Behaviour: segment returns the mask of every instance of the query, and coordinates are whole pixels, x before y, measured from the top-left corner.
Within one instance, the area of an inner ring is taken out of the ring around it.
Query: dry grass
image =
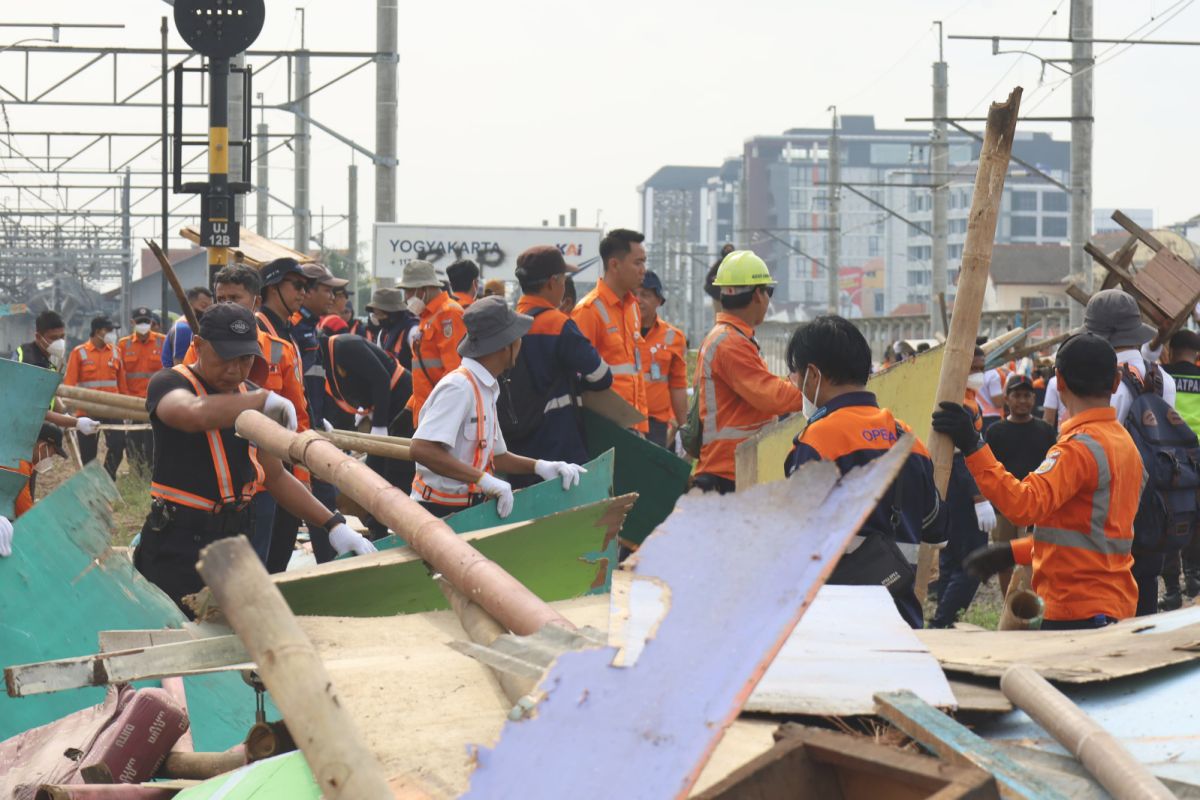
[[[118,469],[116,484],[120,497],[113,510],[114,533],[112,545],[117,546],[127,546],[131,540],[140,530],[149,508],[149,490],[150,478],[147,472],[135,469],[127,456]],[[38,477],[36,498],[44,498],[78,471],[77,462],[72,457],[50,473]],[[96,461],[102,463],[107,451],[102,437]]]

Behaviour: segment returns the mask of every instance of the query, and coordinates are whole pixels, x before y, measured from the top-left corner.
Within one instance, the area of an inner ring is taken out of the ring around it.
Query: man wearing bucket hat
[[[381,287],[374,290],[366,309],[372,320],[379,328],[374,340],[381,348],[390,353],[407,369],[412,370],[411,334],[418,324],[418,317],[407,309],[403,290],[397,288]]]
[[[1084,329],[1106,340],[1116,352],[1119,368],[1123,373],[1126,366],[1140,382],[1150,386],[1171,406],[1175,407],[1176,385],[1170,375],[1153,363],[1148,363],[1142,348],[1155,337],[1156,329],[1143,321],[1136,299],[1119,288],[1096,292],[1089,301],[1085,310]],[[1117,421],[1124,424],[1135,394],[1123,380],[1112,397],[1112,404],[1117,411]]]
[[[421,409],[435,386],[446,375],[459,366],[460,358],[457,347],[464,335],[463,308],[443,290],[441,279],[430,262],[417,259],[406,264],[398,286],[403,290],[408,310],[419,318],[419,326],[414,334],[410,335],[412,350],[413,393],[410,402],[414,423],[419,425]]]
[[[505,519],[513,509],[513,490],[509,483],[496,477],[495,471],[516,475],[535,474],[546,480],[560,478],[564,492],[577,484],[584,467],[564,462],[537,460],[509,453],[497,418],[498,376],[515,365],[523,337],[534,323],[531,317],[513,312],[501,298],[487,297],[474,302],[464,315],[466,334],[457,349],[462,358],[461,365],[444,377],[431,392],[412,440],[411,453],[417,467],[411,496],[434,514],[443,517],[483,501],[487,497],[496,498],[498,515]]]

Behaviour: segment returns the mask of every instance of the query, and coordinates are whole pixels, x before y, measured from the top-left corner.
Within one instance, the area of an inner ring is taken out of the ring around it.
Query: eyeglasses
[[[775,290],[775,286],[770,285],[769,285],[759,287],[767,294],[768,298],[772,298]]]

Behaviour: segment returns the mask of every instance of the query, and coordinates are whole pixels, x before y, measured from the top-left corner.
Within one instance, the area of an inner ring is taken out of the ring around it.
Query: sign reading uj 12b
[[[374,245],[374,275],[378,278],[400,278],[405,264],[418,258],[432,262],[439,272],[460,259],[470,258],[480,266],[482,280],[496,279],[515,281],[516,258],[528,248],[540,245],[553,245],[561,251],[566,262],[581,269],[580,280],[593,283],[599,276],[599,246],[602,234],[598,229],[536,227],[520,228],[503,228],[432,226],[418,226],[376,222]]]

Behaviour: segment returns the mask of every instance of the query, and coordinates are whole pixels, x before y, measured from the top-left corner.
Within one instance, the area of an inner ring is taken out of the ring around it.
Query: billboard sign
[[[373,256],[374,277],[399,279],[405,264],[414,259],[423,259],[432,262],[437,270],[443,273],[448,266],[462,258],[473,259],[481,267],[481,280],[497,279],[515,282],[516,259],[525,249],[540,245],[553,245],[561,250],[567,263],[580,267],[581,272],[576,278],[585,282],[596,282],[600,272],[599,244],[603,233],[598,229],[542,227],[514,228],[451,226],[427,226],[392,223],[376,223]]]

